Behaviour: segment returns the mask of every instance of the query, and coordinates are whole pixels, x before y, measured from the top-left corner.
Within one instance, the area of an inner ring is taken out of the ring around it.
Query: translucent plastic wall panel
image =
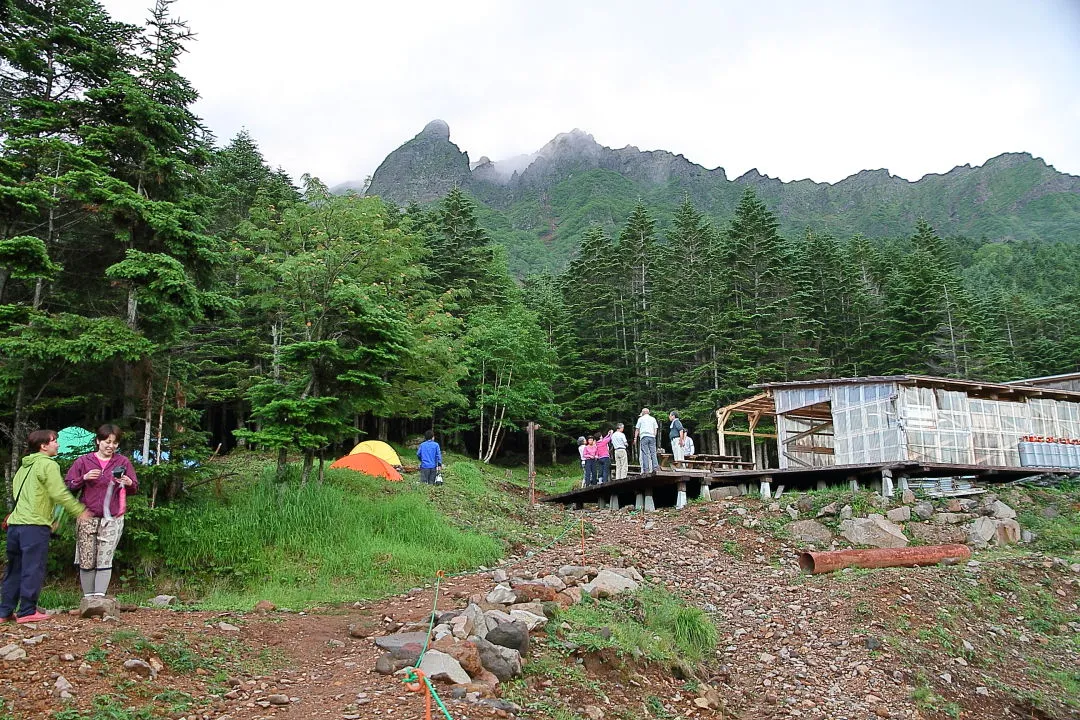
[[[918,387],[904,387],[901,392],[901,407],[906,445],[906,458],[913,460],[961,464],[972,464],[973,458],[968,400],[965,393]]]
[[[1021,436],[1028,433],[1027,428],[1031,427],[1031,409],[1027,403],[977,399],[969,400],[971,410],[972,436],[975,464],[995,466],[1020,466],[1018,446]]]
[[[832,396],[833,387],[811,387],[813,388],[777,389],[773,392],[776,410],[777,414],[784,414],[791,410],[805,407],[830,400]]]
[[[1057,401],[1045,399],[1029,399],[1026,403],[1029,409],[1031,421],[1029,429],[1029,434],[1046,437],[1048,436],[1057,437],[1058,433],[1057,422],[1058,424]]]
[[[900,459],[900,439],[896,423],[895,401],[892,396],[896,393],[896,385],[889,383],[860,385],[833,385],[832,411],[834,422],[835,448],[835,464],[856,464],[896,460]]]
[[[1057,432],[1056,437],[1062,437],[1076,439],[1080,439],[1080,403],[1065,401],[1055,401],[1057,422]]]

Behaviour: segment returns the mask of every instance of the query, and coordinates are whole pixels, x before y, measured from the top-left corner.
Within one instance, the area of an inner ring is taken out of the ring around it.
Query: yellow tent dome
[[[376,456],[392,466],[401,466],[402,462],[393,448],[386,443],[375,440],[369,440],[360,443],[351,450],[349,454],[352,455],[363,453],[368,453]]]

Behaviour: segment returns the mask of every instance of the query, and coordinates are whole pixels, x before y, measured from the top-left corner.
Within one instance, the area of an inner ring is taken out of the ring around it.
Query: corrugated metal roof
[[[1026,385],[1021,381],[1006,383],[987,382],[919,375],[892,375],[888,376],[870,376],[847,378],[830,378],[757,384],[749,387],[756,389],[765,389],[807,387],[849,384],[871,384],[894,383],[908,385],[948,388],[971,393],[1017,397],[1038,396],[1049,397],[1076,402],[1080,402],[1080,392],[1071,391],[1034,385]]]

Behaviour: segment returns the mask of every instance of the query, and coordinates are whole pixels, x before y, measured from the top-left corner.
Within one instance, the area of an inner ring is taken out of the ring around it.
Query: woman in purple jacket
[[[80,583],[85,597],[106,595],[111,578],[113,557],[123,531],[127,492],[137,492],[138,481],[130,460],[117,452],[121,431],[115,424],[105,424],[98,428],[96,435],[97,451],[79,457],[67,472],[65,483],[72,491],[82,490],[82,502],[93,516],[77,524],[76,559],[80,569]]]

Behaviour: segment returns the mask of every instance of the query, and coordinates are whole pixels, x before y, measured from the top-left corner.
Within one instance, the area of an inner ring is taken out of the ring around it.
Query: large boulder
[[[1020,542],[1021,538],[1021,528],[1015,519],[1008,518],[995,520],[996,530],[993,540],[994,544],[1001,545],[1012,544]]]
[[[587,566],[576,566],[569,565],[560,567],[557,574],[563,579],[586,580],[591,576],[595,576],[597,572],[596,568]]]
[[[524,622],[530,632],[544,627],[548,621],[546,617],[542,614],[537,614],[523,610],[515,610],[511,609],[510,615],[517,621]]]
[[[558,590],[551,586],[543,583],[522,583],[513,585],[513,591],[516,596],[516,603],[524,603],[536,601],[545,602],[554,600]]]
[[[462,616],[467,618],[472,627],[472,632],[481,637],[485,637],[487,632],[487,625],[483,609],[471,602],[462,613]]]
[[[398,633],[384,636],[376,637],[375,642],[376,646],[384,650],[392,652],[401,648],[406,645],[415,644],[422,647],[427,640],[428,636],[426,632],[408,632],[406,633]]]
[[[468,684],[471,679],[459,662],[449,655],[441,651],[429,649],[424,655],[419,668],[427,677],[435,681],[441,681],[453,684]]]
[[[518,601],[518,596],[516,592],[510,588],[503,585],[499,585],[487,594],[486,599],[487,603],[500,604],[512,604]]]
[[[119,607],[115,599],[105,597],[95,596],[93,597],[83,597],[80,602],[79,615],[83,618],[91,618],[95,617],[112,618],[118,619],[120,615]]]
[[[791,537],[800,542],[821,545],[827,545],[832,542],[834,536],[832,532],[823,524],[815,520],[801,520],[791,523],[787,526],[787,530]]]
[[[479,652],[475,642],[461,641],[449,638],[444,638],[432,644],[431,648],[445,653],[454,658],[471,678],[477,678],[484,670]]]
[[[901,528],[878,514],[872,514],[868,517],[846,520],[841,523],[841,535],[855,545],[864,545],[881,548],[893,548],[904,547],[908,545],[908,541]]]
[[[928,520],[934,515],[934,507],[931,502],[924,500],[920,500],[915,503],[911,511],[922,520]]]
[[[601,598],[612,597],[623,592],[632,592],[638,590],[639,584],[635,580],[608,569],[600,571],[591,582],[582,585],[582,590],[595,598]]]
[[[709,492],[712,500],[721,500],[726,498],[739,497],[742,493],[738,486],[721,486],[711,488]]]
[[[474,636],[468,639],[476,648],[483,667],[497,676],[500,681],[507,681],[520,674],[522,669],[520,654],[513,650],[496,645],[480,637]]]
[[[999,500],[995,500],[988,508],[995,519],[1002,520],[1014,519],[1017,515],[1015,510],[1005,503]]]
[[[486,639],[493,644],[513,649],[519,652],[521,656],[527,656],[529,649],[529,632],[526,624],[518,621],[500,624],[488,631]]]
[[[889,510],[886,514],[886,518],[892,523],[906,522],[911,520],[911,508],[905,505]]]
[[[978,517],[968,527],[969,542],[977,547],[983,547],[996,537],[997,531],[997,524],[992,518],[984,517]]]

